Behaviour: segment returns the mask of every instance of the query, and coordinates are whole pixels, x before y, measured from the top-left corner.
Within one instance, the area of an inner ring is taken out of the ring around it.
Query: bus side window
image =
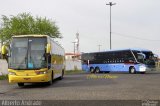
[[[87,64],[87,60],[85,60],[84,59],[83,64]]]

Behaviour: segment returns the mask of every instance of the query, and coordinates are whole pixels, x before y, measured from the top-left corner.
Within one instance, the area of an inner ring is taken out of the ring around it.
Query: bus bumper
[[[139,72],[144,72],[151,71],[155,71],[157,69],[155,67],[151,67],[143,66],[143,65],[139,67]]]
[[[146,67],[142,65],[142,66],[139,67],[139,72],[146,72]]]
[[[30,76],[22,76],[12,75],[8,75],[9,81],[9,83],[28,83],[41,82],[48,82],[50,79],[49,74],[40,74],[42,75]]]

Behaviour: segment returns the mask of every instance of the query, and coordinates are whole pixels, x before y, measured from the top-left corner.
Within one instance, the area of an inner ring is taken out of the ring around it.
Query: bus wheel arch
[[[134,66],[130,66],[129,69],[129,73],[134,74],[136,73],[136,70]]]
[[[95,71],[94,67],[90,67],[90,72],[92,73],[96,72]]]

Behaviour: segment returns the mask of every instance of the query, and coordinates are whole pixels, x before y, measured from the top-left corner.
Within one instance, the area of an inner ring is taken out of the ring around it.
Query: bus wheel
[[[24,85],[24,83],[17,83],[19,87],[23,87]]]
[[[99,67],[96,67],[95,71],[96,73],[100,73],[100,71]]]
[[[91,73],[94,73],[95,71],[93,67],[91,67],[90,70]]]
[[[136,72],[135,68],[134,67],[130,67],[129,71],[131,74],[135,74]]]

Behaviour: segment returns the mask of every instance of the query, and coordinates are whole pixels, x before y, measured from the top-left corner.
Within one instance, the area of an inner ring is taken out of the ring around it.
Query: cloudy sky
[[[111,1],[107,0],[0,0],[0,15],[16,15],[19,13],[26,12],[30,13],[34,16],[39,16],[46,17],[56,22],[60,29],[63,39],[58,40],[63,46],[67,52],[73,52],[73,43],[71,43],[75,41],[75,34],[79,31],[80,39],[80,52],[89,52],[98,51],[98,45],[102,45],[100,49],[103,50],[109,50],[109,33],[110,29],[109,24],[109,6],[105,5]],[[112,0],[113,3],[116,3],[116,5],[112,6],[112,49],[133,48],[142,48],[149,49],[160,56],[160,15],[160,0]]]

